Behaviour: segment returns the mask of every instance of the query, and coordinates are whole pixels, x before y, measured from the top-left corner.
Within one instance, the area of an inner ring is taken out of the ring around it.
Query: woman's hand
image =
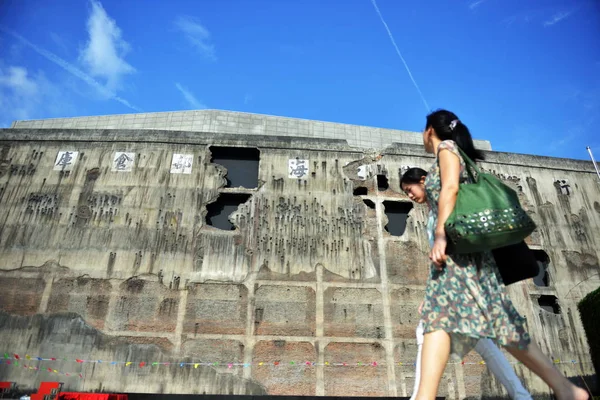
[[[424,306],[424,301],[422,301],[419,306],[418,309],[418,313],[421,314],[422,314],[423,304]]]
[[[435,265],[438,270],[442,270],[445,265],[447,256],[446,255],[446,251],[447,241],[445,233],[436,233],[434,243],[431,251],[429,257],[430,259]]]

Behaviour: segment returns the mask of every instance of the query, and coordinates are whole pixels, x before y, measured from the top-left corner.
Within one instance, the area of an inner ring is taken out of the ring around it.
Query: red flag
[[[143,367],[147,364],[145,362],[140,362],[139,366],[140,366],[141,369]]]
[[[76,362],[79,363],[83,363],[84,361],[80,359],[76,359]]]
[[[14,358],[18,360],[20,359],[19,355],[18,354],[14,354]]]

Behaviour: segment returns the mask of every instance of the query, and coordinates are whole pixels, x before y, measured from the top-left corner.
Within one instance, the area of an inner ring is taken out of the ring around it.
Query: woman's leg
[[[529,392],[523,386],[520,380],[504,355],[492,340],[486,338],[478,340],[475,350],[485,361],[488,368],[492,373],[502,384],[506,389],[510,397],[515,400],[531,400],[532,398]]]
[[[522,350],[515,347],[506,347],[506,350],[525,365],[529,369],[537,375],[552,388],[558,400],[585,400],[589,399],[589,395],[586,390],[576,386],[572,383],[556,369],[551,360],[546,357],[535,343],[531,342],[526,350]]]
[[[422,352],[420,382],[416,400],[433,400],[436,398],[440,381],[448,360],[450,352],[450,337],[448,333],[442,330],[438,330],[424,335],[424,340]]]
[[[421,363],[422,349],[424,338],[423,329],[424,331],[422,319],[420,320],[418,325],[416,329],[417,349],[416,365],[415,374],[415,381],[412,395],[410,400],[415,400],[416,398],[419,386],[420,380]]]

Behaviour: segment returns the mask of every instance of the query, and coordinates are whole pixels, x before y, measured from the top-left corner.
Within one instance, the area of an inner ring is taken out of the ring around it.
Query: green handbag
[[[522,241],[534,231],[536,225],[520,204],[517,193],[494,176],[490,174],[482,173],[475,164],[461,149],[457,147],[464,160],[471,183],[461,183],[454,209],[445,224],[445,231],[449,241],[450,252],[456,254],[473,253],[485,251],[518,243]],[[477,174],[474,178],[473,171]]]

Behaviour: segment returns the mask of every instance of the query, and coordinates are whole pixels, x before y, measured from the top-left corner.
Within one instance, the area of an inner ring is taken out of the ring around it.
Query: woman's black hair
[[[484,160],[485,157],[482,151],[475,148],[473,142],[470,132],[466,125],[462,123],[458,117],[452,112],[445,110],[437,110],[426,116],[426,125],[425,129],[432,127],[440,140],[453,140],[466,154],[470,158],[474,161],[479,160]]]
[[[403,184],[420,184],[422,177],[427,176],[427,172],[423,169],[417,167],[413,167],[408,169],[402,176],[400,180],[400,186],[402,187]]]

